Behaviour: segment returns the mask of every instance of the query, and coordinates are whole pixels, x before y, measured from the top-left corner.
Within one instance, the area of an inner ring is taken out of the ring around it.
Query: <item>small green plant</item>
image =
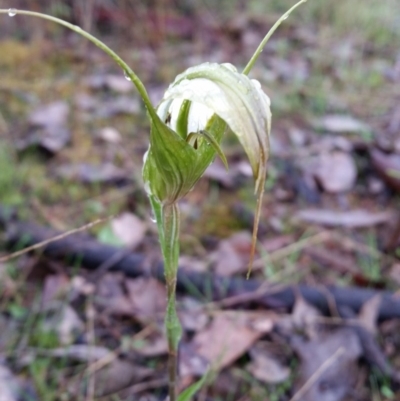
[[[287,18],[292,11],[307,0],[300,0],[277,21],[262,41],[242,73],[230,64],[205,63],[188,69],[177,77],[166,92],[159,106],[155,108],[152,104],[145,87],[133,70],[111,49],[98,39],[79,27],[54,17],[36,12],[17,10],[12,8],[0,10],[12,18],[18,14],[43,18],[60,24],[76,32],[92,42],[110,56],[122,69],[125,75],[136,87],[146,107],[150,123],[150,146],[144,157],[143,178],[157,224],[163,257],[168,300],[165,322],[169,353],[168,371],[169,389],[169,401],[186,401],[191,399],[204,383],[205,377],[177,396],[177,362],[178,346],[181,335],[181,326],[177,315],[175,298],[179,250],[179,200],[191,190],[218,154],[227,167],[227,162],[219,144],[227,131],[231,131],[237,136],[249,159],[255,179],[255,190],[257,198],[249,272],[250,273],[254,254],[266,176],[266,164],[269,153],[269,138],[271,123],[270,100],[262,90],[259,82],[249,78],[248,75],[270,37],[281,23]]]
[[[21,196],[19,191],[15,190],[15,187],[18,186],[20,179],[17,175],[15,168],[13,165],[9,150],[5,145],[3,141],[0,141],[0,172],[1,170],[0,179],[0,199],[3,204],[15,204],[21,202]]]

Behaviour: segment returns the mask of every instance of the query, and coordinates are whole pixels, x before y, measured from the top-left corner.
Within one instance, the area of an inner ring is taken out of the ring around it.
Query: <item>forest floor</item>
[[[295,302],[283,303],[272,296],[265,304],[228,291],[226,297],[194,288],[179,292],[178,307],[184,330],[180,353],[180,372],[182,388],[202,376],[210,364],[213,373],[197,400],[273,400],[400,400],[400,307],[395,296],[400,287],[400,2],[367,0],[355,6],[351,0],[308,1],[286,20],[267,45],[251,73],[271,99],[273,117],[270,156],[253,278],[272,294],[286,285],[293,289]],[[9,239],[15,234],[15,220],[6,218],[6,210],[16,211],[19,220],[65,233],[101,218],[106,220],[86,230],[96,245],[112,246],[123,260],[127,252],[143,256],[142,275],[128,277],[114,269],[118,261],[110,262],[100,274],[77,260],[54,258],[42,249],[0,263],[0,400],[94,400],[164,400],[166,392],[166,343],[163,330],[165,286],[144,272],[161,261],[157,233],[141,178],[143,155],[149,144],[149,123],[137,92],[121,71],[102,51],[65,29],[33,18],[0,16],[0,259],[30,243],[22,231],[11,247]],[[98,35],[127,61],[144,83],[155,105],[175,76],[189,67],[204,62],[229,62],[242,69],[272,24],[292,3],[288,1],[248,1],[192,2],[181,0],[161,0],[137,7],[131,2],[94,1],[90,10],[82,11],[79,2],[33,2],[35,10],[62,16]],[[234,136],[224,139],[223,148],[229,163],[229,172],[217,158],[191,193],[182,201],[181,264],[188,272],[230,280],[246,278],[255,200],[252,172],[242,149]],[[357,305],[338,300],[332,287],[370,295]],[[326,295],[329,313],[303,294],[304,288],[317,290]],[[393,298],[393,307],[383,308],[383,296]]]

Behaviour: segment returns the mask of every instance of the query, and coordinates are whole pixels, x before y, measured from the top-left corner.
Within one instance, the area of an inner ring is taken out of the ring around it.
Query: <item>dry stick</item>
[[[331,232],[332,238],[336,241],[340,243],[344,246],[349,248],[352,250],[367,254],[374,257],[379,257],[383,259],[394,261],[396,259],[391,256],[384,253],[377,249],[365,244],[359,242],[342,233],[338,230],[336,230]]]
[[[268,256],[261,258],[254,262],[254,266],[258,266],[263,265],[266,260],[272,262],[280,260],[292,254],[293,253],[298,252],[308,246],[322,243],[332,238],[332,231],[323,231],[316,234],[298,241],[269,254]]]
[[[117,359],[122,351],[122,346],[120,346],[113,352],[111,352],[103,357],[104,358],[99,359],[91,364],[87,368],[87,375],[92,375],[99,370],[103,368]],[[135,334],[132,338],[132,341],[146,338],[149,335],[154,331],[154,326],[150,325]]]
[[[325,287],[321,285],[317,285],[317,287],[326,298],[328,308],[331,315],[331,316],[335,316],[337,317],[341,315],[339,314],[336,302],[331,292]]]
[[[90,294],[87,300],[86,311],[87,321],[88,341],[91,346],[90,351],[92,348],[95,344],[94,321],[95,317],[95,313],[93,303],[92,294]],[[88,383],[86,401],[94,401],[95,393],[95,376],[91,374],[88,378]],[[90,356],[89,359],[90,361]]]
[[[215,309],[222,308],[231,307],[239,304],[256,300],[264,296],[268,295],[272,295],[282,290],[286,286],[282,285],[271,285],[267,282],[263,282],[260,287],[253,291],[247,292],[242,293],[225,298],[219,301],[210,302],[206,305],[208,309],[215,308]]]
[[[331,239],[353,250],[365,253],[375,257],[379,257],[385,260],[395,262],[395,258],[365,244],[359,242],[345,235],[338,229],[334,230],[327,230],[319,232],[309,237],[305,238],[271,253],[266,256],[261,258],[254,262],[254,267],[262,267],[266,261],[274,262],[285,258],[295,252],[298,252],[309,246],[320,244]]]
[[[82,232],[91,228],[94,226],[107,221],[113,218],[113,215],[104,218],[98,219],[83,226],[66,232],[53,237],[49,239],[45,240],[33,245],[16,252],[7,255],[0,258],[0,263],[5,262],[9,260],[17,257],[29,252],[43,247],[51,243],[65,238],[71,235]]]
[[[149,380],[149,381],[137,384],[134,385],[129,388],[130,392],[134,394],[137,394],[144,391],[156,389],[163,387],[167,384],[167,380],[164,378],[160,379]]]
[[[397,221],[395,226],[393,230],[390,234],[390,236],[386,242],[385,247],[384,247],[387,252],[392,252],[395,250],[400,237],[400,213],[397,217]]]
[[[306,382],[299,390],[289,401],[299,401],[310,388],[329,367],[342,355],[345,351],[344,347],[339,347],[333,355],[323,362],[320,366]]]
[[[92,363],[87,367],[85,373],[88,378],[90,385],[91,381],[94,385],[94,374],[98,371],[102,369],[113,362],[118,359],[122,351],[122,346],[119,346],[114,352],[110,351],[108,354]],[[154,331],[154,326],[150,325],[145,328],[136,334],[132,337],[132,341],[145,338]],[[163,379],[163,385],[167,384],[166,383],[165,379]],[[93,389],[93,400],[94,398],[94,387]],[[151,382],[146,382],[145,384]]]

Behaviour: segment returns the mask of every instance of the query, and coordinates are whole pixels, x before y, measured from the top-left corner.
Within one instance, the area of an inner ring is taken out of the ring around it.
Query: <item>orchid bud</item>
[[[206,63],[190,68],[176,77],[175,81],[170,85],[157,109],[157,115],[161,121],[152,121],[150,146],[144,160],[143,177],[147,191],[162,204],[169,204],[177,201],[189,192],[218,153],[225,162],[225,158],[219,146],[223,136],[227,129],[231,130],[238,138],[248,156],[256,182],[256,193],[262,195],[266,173],[266,163],[269,151],[269,137],[271,121],[270,102],[268,97],[262,90],[258,81],[252,80],[240,73],[230,64]]]

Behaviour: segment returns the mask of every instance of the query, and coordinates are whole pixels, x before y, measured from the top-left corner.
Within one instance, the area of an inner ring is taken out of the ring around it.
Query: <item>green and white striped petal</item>
[[[208,115],[215,113],[224,121],[238,138],[248,156],[256,181],[256,192],[259,193],[264,185],[266,170],[265,166],[269,153],[269,138],[271,123],[270,101],[268,97],[262,90],[259,81],[250,79],[245,75],[237,72],[235,67],[230,64],[205,63],[198,66],[190,68],[176,78],[167,91],[158,109],[158,115],[165,117],[175,102],[181,102],[185,99],[191,101],[193,105],[199,104],[205,106]]]

